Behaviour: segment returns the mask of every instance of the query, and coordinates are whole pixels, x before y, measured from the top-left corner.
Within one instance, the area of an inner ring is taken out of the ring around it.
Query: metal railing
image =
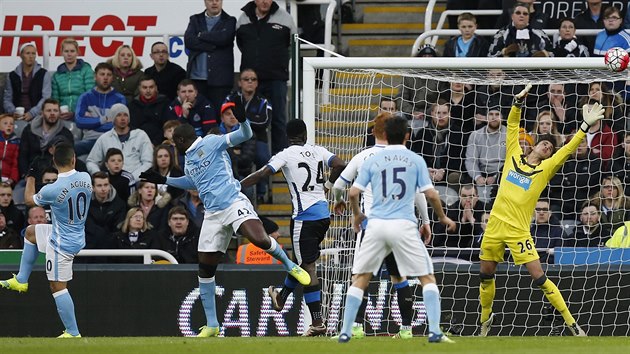
[[[77,257],[127,257],[134,256],[143,257],[143,264],[149,264],[153,263],[152,258],[154,256],[163,258],[172,264],[178,264],[178,261],[169,253],[165,251],[156,249],[127,249],[123,250],[119,249],[83,249],[77,255]],[[0,250],[0,253],[15,253],[23,251],[21,250],[15,250]]]

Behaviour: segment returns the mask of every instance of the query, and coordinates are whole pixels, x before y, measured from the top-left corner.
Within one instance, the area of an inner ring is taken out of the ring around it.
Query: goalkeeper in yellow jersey
[[[603,118],[604,109],[597,103],[590,108],[587,104],[583,108],[584,120],[579,130],[570,141],[556,152],[552,139],[541,137],[530,153],[525,156],[519,144],[519,125],[522,105],[532,85],[528,84],[526,88],[515,96],[514,102],[508,117],[506,144],[506,157],[499,188],[481,244],[480,259],[480,268],[481,336],[487,336],[493,321],[492,305],[495,294],[495,284],[494,275],[498,263],[503,261],[505,246],[509,248],[516,265],[524,264],[532,277],[534,284],[540,288],[553,306],[560,312],[572,334],[578,336],[586,336],[585,332],[576,323],[556,285],[546,277],[542,269],[530,232],[530,224],[534,208],[539,197],[559,168],[577,148],[591,125]]]

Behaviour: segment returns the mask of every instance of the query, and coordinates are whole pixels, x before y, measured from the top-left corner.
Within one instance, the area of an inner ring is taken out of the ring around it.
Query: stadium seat
[[[566,235],[568,236],[572,235],[577,224],[577,221],[573,220],[561,220],[561,224],[563,228]]]

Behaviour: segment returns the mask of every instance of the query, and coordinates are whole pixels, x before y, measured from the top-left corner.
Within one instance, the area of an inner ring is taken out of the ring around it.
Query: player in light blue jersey
[[[46,253],[46,272],[59,315],[66,329],[58,338],[81,338],[76,320],[73,300],[67,289],[67,282],[72,279],[72,266],[74,257],[85,245],[85,232],[84,228],[92,193],[92,186],[89,174],[82,172],[78,172],[74,169],[76,159],[73,147],[63,143],[56,146],[53,155],[53,161],[59,173],[58,178],[54,183],[46,185],[35,195],[35,179],[32,175],[27,177],[25,192],[25,203],[29,206],[51,206],[52,224],[40,224],[27,226],[25,237],[25,243],[18,274],[12,278],[4,281],[0,281],[1,287],[25,293],[28,289],[28,280],[39,252]]]
[[[290,260],[275,240],[267,235],[252,205],[245,195],[240,192],[241,185],[233,176],[231,161],[226,149],[246,141],[253,136],[250,124],[246,117],[242,104],[237,102],[233,108],[233,113],[241,125],[238,129],[226,135],[208,135],[202,138],[196,136],[194,128],[187,124],[177,127],[172,135],[178,151],[185,152],[186,160],[184,168],[185,175],[181,177],[164,177],[152,170],[148,170],[140,175],[141,179],[158,184],[164,184],[183,189],[197,189],[204,205],[205,212],[198,245],[199,263],[199,286],[202,303],[206,314],[207,324],[200,329],[199,337],[215,337],[221,332],[216,313],[215,290],[215,275],[217,266],[227,250],[233,233],[237,231],[249,239],[252,243],[283,263],[286,270],[302,284],[309,284],[311,280],[309,274]]]
[[[433,187],[425,160],[408,149],[404,145],[408,137],[407,120],[400,116],[395,116],[385,122],[385,134],[389,145],[365,161],[348,195],[353,215],[353,227],[356,233],[361,232],[361,224],[366,218],[359,208],[359,196],[370,184],[373,201],[369,220],[361,246],[356,254],[352,270],[353,282],[347,293],[343,324],[338,341],[342,343],[348,342],[352,336],[351,329],[365,291],[372,276],[381,266],[382,262],[389,253],[393,253],[398,265],[400,277],[418,276],[423,287],[423,296],[427,311],[429,326],[429,342],[452,342],[440,330],[440,297],[433,271],[432,261],[420,236],[414,210],[414,201],[416,190],[422,191],[433,207],[441,223],[451,228],[455,227],[454,222],[445,215],[437,192]],[[431,238],[426,238],[424,243],[429,244]]]

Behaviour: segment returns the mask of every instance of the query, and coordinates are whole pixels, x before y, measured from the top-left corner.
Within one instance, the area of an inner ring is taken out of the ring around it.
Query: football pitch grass
[[[221,353],[270,354],[322,354],[353,353],[368,354],[385,353],[389,354],[408,353],[440,353],[521,354],[549,354],[558,353],[583,354],[602,353],[607,354],[628,353],[630,349],[630,337],[588,337],[584,338],[568,337],[451,337],[457,342],[453,344],[440,343],[436,344],[429,344],[426,337],[415,337],[410,340],[397,340],[389,337],[367,338],[342,344],[325,337],[316,338],[282,337],[248,338],[209,338],[199,339],[195,338],[141,337],[88,337],[79,339],[23,338],[0,338],[0,354],[14,353],[27,354],[33,353],[56,354],[94,353],[113,354],[187,354],[206,353],[217,354]]]

